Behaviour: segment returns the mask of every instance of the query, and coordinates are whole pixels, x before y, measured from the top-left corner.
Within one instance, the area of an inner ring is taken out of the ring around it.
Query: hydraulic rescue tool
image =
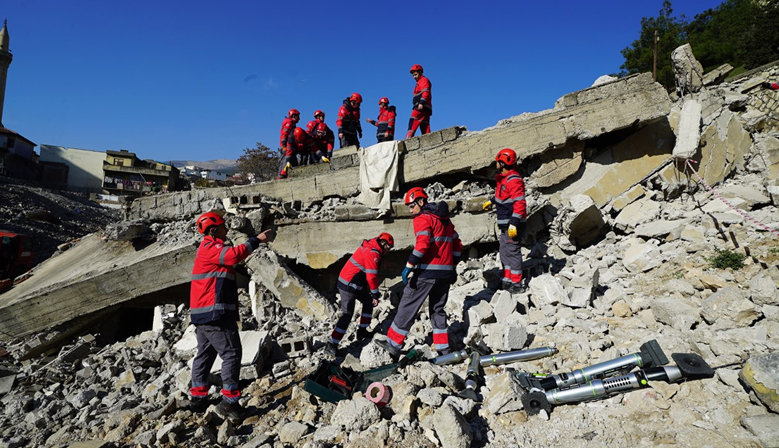
[[[628,355],[571,372],[551,375],[538,374],[518,373],[516,375],[522,388],[528,391],[539,390],[548,390],[572,386],[595,380],[627,373],[635,367],[646,368],[664,365],[668,363],[668,359],[655,339],[643,344],[640,348],[640,352]]]
[[[558,353],[558,349],[551,347],[544,347],[540,348],[524,350],[512,352],[480,356],[479,362],[482,367],[492,365],[506,364],[508,363],[533,360],[551,356]],[[455,363],[469,358],[469,353],[465,350],[460,350],[444,355],[438,356],[431,361],[437,365],[442,365]]]
[[[466,373],[465,389],[460,392],[459,396],[463,398],[467,398],[477,402],[478,398],[475,390],[476,388],[479,375],[480,363],[480,357],[478,353],[474,352],[471,357],[470,363]]]
[[[598,379],[569,387],[557,388],[545,391],[537,389],[530,391],[523,395],[521,400],[528,415],[534,415],[543,410],[549,413],[553,405],[583,402],[603,398],[624,391],[649,387],[649,381],[664,381],[669,383],[713,377],[715,371],[699,356],[694,354],[675,353],[671,355],[677,366],[660,366],[641,369],[626,375],[605,379]]]

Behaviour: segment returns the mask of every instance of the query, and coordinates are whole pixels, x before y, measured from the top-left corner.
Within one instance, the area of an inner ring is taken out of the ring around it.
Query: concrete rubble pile
[[[246,447],[407,446],[691,446],[779,446],[779,123],[775,114],[779,99],[758,88],[761,81],[779,78],[779,65],[766,66],[723,84],[723,74],[701,76],[689,51],[678,51],[674,67],[695,69],[696,76],[677,72],[686,87],[661,101],[642,75],[626,80],[599,80],[600,85],[565,96],[549,111],[513,117],[479,133],[456,129],[404,142],[403,182],[425,186],[435,199],[451,202],[456,226],[468,248],[446,306],[450,337],[458,349],[476,347],[495,353],[550,346],[560,353],[540,360],[485,367],[476,388],[478,401],[462,398],[467,362],[439,366],[423,360],[405,366],[382,381],[392,392],[387,406],[378,406],[360,393],[333,404],[303,389],[303,380],[325,359],[318,349],[330,335],[338,307],[330,286],[345,258],[361,241],[389,228],[397,242],[381,271],[384,298],[374,312],[373,339],[381,339],[392,320],[401,267],[414,241],[402,203],[381,219],[355,202],[357,182],[348,180],[355,166],[340,160],[342,180],[316,166],[309,177],[293,173],[291,180],[229,191],[216,189],[133,202],[130,221],[110,229],[111,241],[83,243],[93,253],[111,248],[112,262],[129,277],[133,263],[120,261],[130,251],[165,254],[166,262],[153,266],[161,279],[142,278],[178,300],[112,288],[131,298],[114,300],[113,306],[153,298],[157,303],[153,328],[109,345],[85,329],[79,338],[63,338],[71,321],[50,317],[45,332],[27,322],[10,306],[4,310],[10,334],[3,337],[0,365],[0,447],[67,446],[77,441],[101,441],[89,446],[242,446]],[[277,229],[277,239],[248,258],[243,269],[242,318],[244,402],[255,414],[238,425],[224,419],[213,407],[200,416],[185,409],[193,333],[185,304],[186,271],[196,237],[192,223],[197,213],[219,207],[232,213],[230,238],[237,242],[269,225]],[[579,404],[565,405],[528,417],[511,372],[562,373],[627,355],[654,338],[666,353],[695,353],[716,369],[714,378],[677,383],[651,382],[651,387]],[[496,149],[515,146],[527,170],[531,213],[523,255],[530,278],[527,293],[515,294],[496,290],[501,279],[491,215],[481,211],[481,201],[491,194],[485,169]],[[392,363],[391,357],[369,341],[355,341],[353,322],[337,362],[358,372]],[[627,123],[610,117],[598,132],[595,119],[576,114],[592,105],[628,104],[639,97],[649,98],[645,118],[619,108]],[[21,289],[14,294],[58,300],[58,290],[111,275],[94,267],[81,271],[82,283],[62,277],[47,285]],[[404,346],[432,359],[430,321],[424,306]],[[747,255],[742,269],[717,269],[711,260],[725,250]],[[413,162],[444,152],[466,157],[437,168]],[[283,190],[314,178],[316,191]],[[522,136],[543,131],[545,136],[521,144]],[[179,275],[164,274],[166,264],[178,266]]]

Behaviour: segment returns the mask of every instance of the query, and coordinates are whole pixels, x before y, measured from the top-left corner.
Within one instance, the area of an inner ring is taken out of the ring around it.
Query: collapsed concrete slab
[[[58,324],[139,298],[145,295],[176,286],[189,283],[196,248],[191,244],[175,246],[165,246],[155,243],[139,249],[129,242],[103,240],[96,234],[90,234],[67,251],[40,264],[33,271],[33,276],[0,296],[0,340],[24,336]]]

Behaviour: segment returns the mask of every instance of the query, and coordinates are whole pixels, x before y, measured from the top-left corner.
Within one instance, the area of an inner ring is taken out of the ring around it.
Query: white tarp
[[[398,151],[398,141],[381,142],[366,148],[360,148],[360,188],[361,192],[357,199],[361,203],[369,207],[383,211],[390,210],[390,191],[398,191],[399,185],[397,176],[399,156]]]

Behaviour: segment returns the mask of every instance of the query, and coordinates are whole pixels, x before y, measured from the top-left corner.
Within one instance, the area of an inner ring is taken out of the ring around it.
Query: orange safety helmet
[[[407,192],[405,196],[405,206],[413,203],[417,200],[421,198],[428,199],[428,196],[423,188],[419,187],[414,187]]]
[[[219,211],[213,210],[202,214],[196,221],[198,232],[205,235],[208,231],[210,227],[215,226],[223,225],[225,223],[225,219],[223,217],[223,213]]]
[[[350,101],[354,101],[358,103],[358,104],[362,103],[363,100],[361,95],[358,93],[354,93],[349,97]]]
[[[305,142],[307,138],[307,135],[306,131],[299,127],[294,128],[294,137],[298,144]]]
[[[425,72],[424,71],[422,66],[418,64],[413,64],[410,70],[410,72],[418,71],[421,73]]]
[[[300,112],[296,109],[292,108],[294,109],[290,109],[288,113],[288,117],[292,117],[292,115],[300,115]]]
[[[315,119],[318,115],[322,115],[324,120],[325,114],[322,110],[316,110],[314,114],[314,117]]]
[[[517,162],[517,156],[514,150],[507,148],[505,148],[500,150],[496,156],[495,160],[503,163],[509,166],[515,165]]]
[[[377,241],[383,240],[387,242],[390,247],[390,248],[394,247],[394,239],[392,235],[386,232],[382,232],[376,239],[377,239]]]
[[[381,105],[383,103],[389,104],[389,99],[387,97],[383,97],[379,100],[378,104]]]

